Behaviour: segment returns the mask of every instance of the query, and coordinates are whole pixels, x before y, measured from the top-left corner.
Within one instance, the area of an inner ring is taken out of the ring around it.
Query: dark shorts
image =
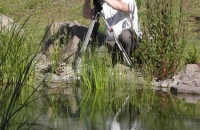
[[[138,37],[133,30],[129,29],[126,29],[122,31],[118,38],[119,41],[123,47],[129,57],[131,57],[132,54],[134,50],[136,50],[139,46],[139,42]],[[116,62],[117,58],[116,60],[117,56],[116,55],[119,51],[118,47],[114,40],[110,41],[106,41],[109,45],[109,50],[111,50],[113,54],[112,59],[113,57],[114,62]],[[121,54],[120,59],[123,60],[123,57],[121,53],[120,56]]]
[[[118,39],[119,41],[122,45],[124,49],[128,55],[129,56],[131,56],[132,52],[138,48],[139,47],[138,38],[134,31],[130,29],[125,29],[127,30],[123,30],[119,36]],[[113,49],[116,45],[117,48],[117,45],[114,40],[110,41],[106,41]]]

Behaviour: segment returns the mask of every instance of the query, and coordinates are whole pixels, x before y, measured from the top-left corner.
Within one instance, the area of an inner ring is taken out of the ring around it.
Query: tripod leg
[[[90,25],[85,39],[82,47],[80,53],[83,54],[81,53],[85,52],[86,48],[87,48],[89,41],[91,37],[92,32],[96,21],[94,20],[93,19]]]
[[[81,66],[81,61],[82,53],[84,53],[88,45],[89,41],[91,37],[91,35],[93,31],[94,26],[96,22],[96,21],[94,18],[91,22],[87,32],[87,34],[84,41],[83,46],[81,48],[80,52],[79,52],[77,61],[75,67],[76,65],[75,69],[76,67],[75,71],[78,72],[78,70]]]
[[[125,58],[131,69],[133,68],[133,65],[131,60],[127,54],[123,47],[116,37],[114,33],[114,30],[110,28],[110,27],[107,22],[105,18],[102,16],[103,19],[108,29],[109,27],[110,31],[110,32],[114,39],[119,49],[122,53]]]

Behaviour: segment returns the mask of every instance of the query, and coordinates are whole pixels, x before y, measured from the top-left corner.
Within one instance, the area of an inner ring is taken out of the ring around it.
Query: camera
[[[101,7],[103,3],[103,0],[93,0],[93,5],[98,8],[102,8]]]

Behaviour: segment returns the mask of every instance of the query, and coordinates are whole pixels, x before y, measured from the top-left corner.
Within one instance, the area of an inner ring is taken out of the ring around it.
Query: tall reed
[[[34,72],[35,58],[39,52],[39,45],[35,45],[33,38],[29,34],[25,32],[25,30],[21,33],[23,29],[29,18],[25,22],[17,28],[14,22],[10,29],[5,27],[1,27],[0,38],[0,49],[1,47],[0,56],[0,100],[1,104],[0,109],[0,130],[7,130],[30,129],[34,124],[38,116],[33,116],[33,112],[29,111],[37,108],[34,104],[40,94],[37,91],[40,85],[36,86],[36,82]]]
[[[106,51],[104,52],[99,51],[99,49],[97,48],[92,52],[89,53],[91,54],[87,54],[84,56],[84,62],[82,63],[81,72],[82,80],[83,78],[82,86],[86,86],[90,89],[102,89],[106,90],[110,89],[111,90],[115,90],[116,88],[127,89],[135,88],[136,87],[135,83],[136,83],[137,78],[135,75],[134,71],[129,71],[131,70],[127,67],[122,65],[121,68],[113,67],[112,66],[111,60],[110,57]],[[123,68],[125,68],[128,70],[123,70]]]

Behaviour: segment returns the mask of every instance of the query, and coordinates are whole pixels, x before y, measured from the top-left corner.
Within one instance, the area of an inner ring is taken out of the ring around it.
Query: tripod
[[[80,67],[81,63],[81,57],[82,55],[85,51],[88,45],[91,35],[92,33],[92,39],[93,43],[95,43],[97,34],[98,32],[98,28],[100,24],[99,23],[99,17],[102,17],[106,25],[109,30],[109,31],[113,37],[113,38],[115,41],[119,49],[122,53],[127,62],[131,69],[132,69],[133,65],[131,60],[127,54],[123,47],[116,37],[114,33],[114,31],[108,24],[106,20],[102,14],[101,11],[102,7],[96,7],[95,5],[94,11],[91,22],[89,26],[89,28],[82,47],[78,55],[79,55],[78,60],[77,58],[76,68],[76,72],[79,67]]]

